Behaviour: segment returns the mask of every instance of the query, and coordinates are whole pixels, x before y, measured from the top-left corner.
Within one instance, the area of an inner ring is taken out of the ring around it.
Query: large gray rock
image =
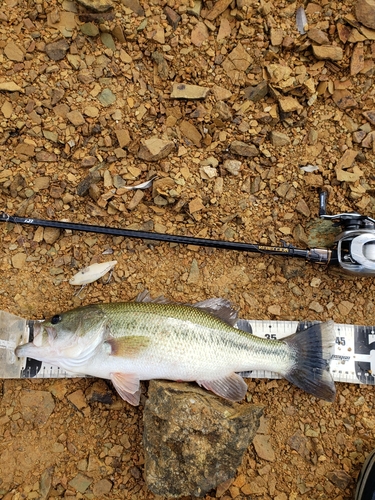
[[[148,396],[144,412],[144,430],[143,441],[145,453],[145,472],[147,485],[153,493],[169,498],[190,495],[200,497],[235,475],[237,469],[241,463],[244,453],[252,441],[259,426],[259,420],[263,412],[263,407],[246,404],[233,404],[191,384],[162,381],[150,381]]]
[[[91,10],[94,12],[105,12],[113,8],[113,4],[112,4],[111,0],[77,0],[78,3],[82,5],[86,8]]]

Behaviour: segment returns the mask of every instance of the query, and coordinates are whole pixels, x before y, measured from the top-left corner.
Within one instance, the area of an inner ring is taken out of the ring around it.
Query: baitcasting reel
[[[319,214],[321,218],[332,220],[336,225],[340,225],[344,231],[337,236],[336,241],[335,257],[338,263],[347,274],[363,276],[375,276],[375,220],[369,217],[361,215],[357,213],[343,213],[336,215],[328,215],[325,213],[326,203],[326,192],[320,192],[320,207]]]

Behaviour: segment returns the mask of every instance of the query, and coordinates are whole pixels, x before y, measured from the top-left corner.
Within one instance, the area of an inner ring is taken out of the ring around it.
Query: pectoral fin
[[[110,346],[109,354],[113,356],[130,357],[134,357],[139,354],[142,350],[146,349],[149,343],[150,339],[144,336],[126,336],[122,337],[114,338],[112,337],[105,341],[105,347]]]
[[[220,379],[214,380],[198,380],[197,383],[201,386],[228,400],[236,402],[242,400],[246,394],[248,388],[245,382],[241,376],[235,373],[233,373],[228,376]]]
[[[121,397],[123,399],[132,405],[135,406],[139,405],[141,391],[139,378],[134,374],[112,373],[110,375],[112,383]]]

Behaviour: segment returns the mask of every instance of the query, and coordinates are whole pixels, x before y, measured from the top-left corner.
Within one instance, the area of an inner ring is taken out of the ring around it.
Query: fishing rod
[[[319,216],[324,219],[330,219],[334,224],[342,226],[342,232],[338,235],[332,248],[321,248],[303,249],[297,248],[292,245],[272,246],[249,243],[244,243],[185,236],[174,235],[144,231],[93,225],[60,221],[53,221],[40,219],[12,216],[5,213],[0,213],[0,222],[5,222],[36,226],[57,228],[63,230],[69,230],[95,233],[154,241],[200,246],[220,249],[241,251],[271,255],[280,255],[288,257],[302,258],[309,262],[339,265],[345,273],[358,276],[375,276],[375,219],[355,213],[344,213],[333,215],[326,215],[326,203],[327,193],[323,190],[320,194]]]

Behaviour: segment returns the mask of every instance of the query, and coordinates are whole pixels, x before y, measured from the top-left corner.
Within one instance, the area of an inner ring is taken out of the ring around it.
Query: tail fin
[[[295,363],[290,371],[283,375],[287,380],[303,390],[319,398],[329,401],[333,401],[336,393],[334,382],[329,371],[329,361],[332,355],[335,342],[334,321],[329,321],[325,323],[316,324],[301,332],[292,335],[282,340],[295,352]]]

